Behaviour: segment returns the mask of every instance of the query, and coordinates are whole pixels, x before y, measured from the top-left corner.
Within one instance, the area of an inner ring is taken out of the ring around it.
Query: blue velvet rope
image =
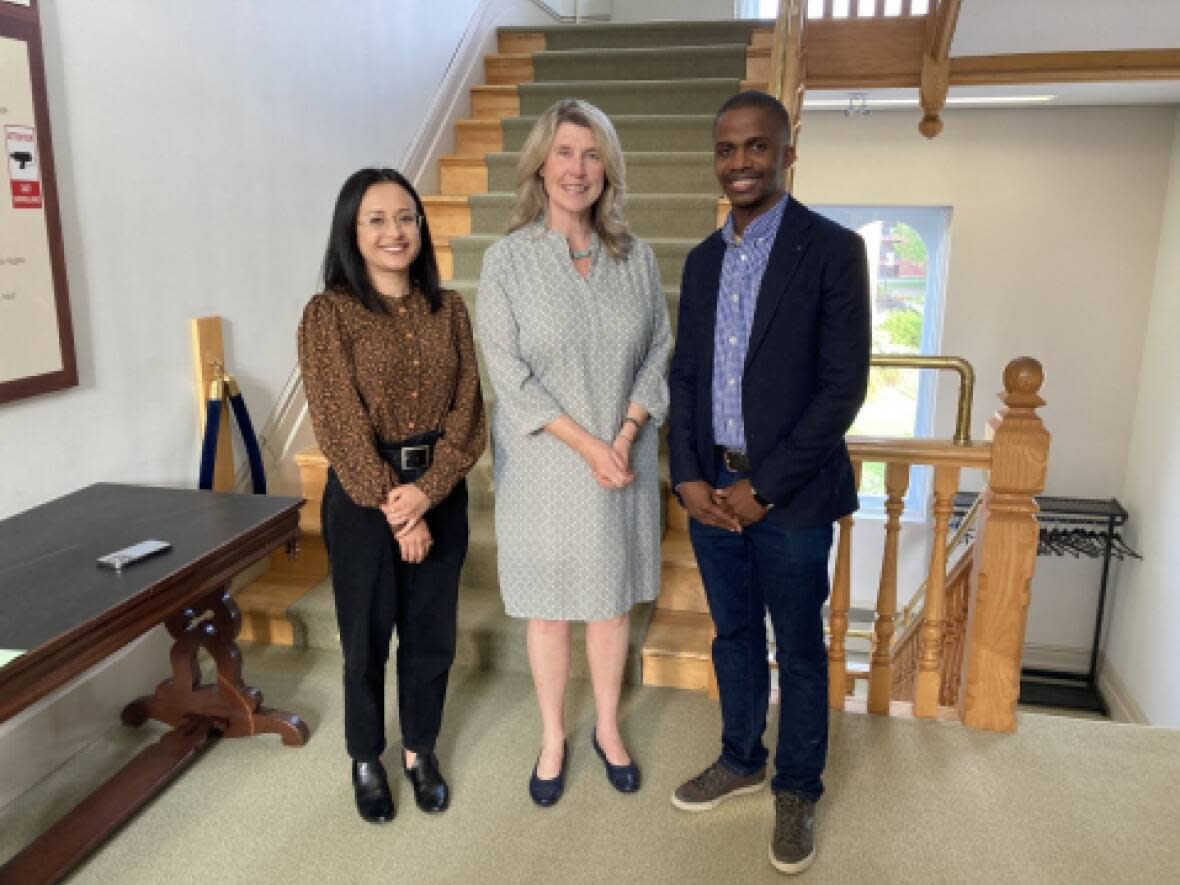
[[[229,399],[233,412],[236,417],[249,462],[253,493],[258,494],[266,494],[266,481],[259,444],[243,396],[239,393],[230,395]],[[207,400],[205,433],[202,446],[199,474],[199,489],[211,490],[213,485],[213,476],[220,422],[221,407],[223,402],[220,398]]]

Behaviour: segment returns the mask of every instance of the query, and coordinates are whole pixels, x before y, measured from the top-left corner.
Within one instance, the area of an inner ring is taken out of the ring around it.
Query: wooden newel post
[[[1004,372],[1005,392],[999,395],[1004,405],[987,424],[993,447],[990,480],[984,492],[979,517],[964,654],[965,679],[959,700],[961,720],[968,727],[1002,731],[1015,731],[1021,665],[1031,581],[1035,568],[1039,533],[1034,496],[1044,489],[1051,436],[1035,410],[1045,402],[1038,394],[1044,379],[1041,363],[1024,356],[1009,363]]]

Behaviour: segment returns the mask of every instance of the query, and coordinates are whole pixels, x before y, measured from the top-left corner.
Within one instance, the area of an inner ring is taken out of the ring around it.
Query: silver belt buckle
[[[415,470],[428,468],[430,459],[430,444],[405,446],[400,449],[399,461],[401,470]]]
[[[736,473],[745,472],[746,453],[735,449],[725,449],[723,453],[723,463],[727,470]]]

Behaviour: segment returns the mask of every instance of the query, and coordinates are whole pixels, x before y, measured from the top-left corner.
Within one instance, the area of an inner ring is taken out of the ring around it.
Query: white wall
[[[334,197],[347,174],[363,165],[421,163],[450,148],[449,120],[466,112],[468,70],[456,70],[451,60],[477,66],[494,41],[494,25],[551,23],[553,18],[532,0],[449,0],[445,17],[430,0],[261,0],[247,4],[229,0],[157,3],[147,0],[44,0],[40,5],[52,127],[81,386],[0,407],[0,518],[99,480],[195,485],[199,447],[187,324],[191,317],[218,313],[226,318],[226,352],[258,425],[262,424],[295,363],[294,331],[302,306],[315,290]],[[166,677],[168,636],[157,629],[0,728],[0,807],[116,721],[121,705]],[[428,119],[447,132],[421,131]]]
[[[950,205],[953,209],[943,352],[969,358],[978,373],[972,434],[982,439],[986,419],[995,411],[1003,366],[1012,358],[1028,353],[1046,365],[1043,418],[1054,438],[1046,493],[1090,497],[1115,497],[1122,492],[1139,376],[1139,358],[1155,274],[1155,259],[1168,165],[1173,150],[1174,108],[1063,108],[945,112],[945,132],[932,142],[917,134],[918,113],[878,112],[864,120],[835,113],[808,113],[802,134],[795,190],[805,202]],[[1030,613],[1029,642],[1058,652],[1071,649],[1082,662],[1091,639],[1099,563],[1040,559]],[[948,377],[939,383],[935,435],[951,436],[957,383]],[[905,599],[919,577],[905,576],[898,596]],[[977,477],[966,477],[963,486],[978,485]]]
[[[216,313],[227,318],[227,355],[257,422],[261,424],[295,361],[294,330],[303,304],[316,288],[332,204],[344,177],[363,164],[398,165],[419,128],[478,0],[450,0],[445,17],[431,0],[403,0],[395,11],[383,0],[287,0],[154,3],[141,0],[46,0],[41,5],[50,106],[81,385],[76,389],[0,406],[0,462],[17,468],[0,471],[0,518],[97,480],[194,484],[198,458],[197,417],[191,373],[188,320]]]
[[[1180,656],[1175,632],[1180,621],[1180,550],[1176,540],[1180,509],[1180,394],[1175,381],[1180,377],[1180,200],[1180,115],[1175,115],[1176,135],[1166,189],[1167,198],[1146,332],[1135,400],[1126,479],[1120,498],[1132,516],[1125,535],[1144,557],[1143,562],[1127,561],[1121,566],[1119,583],[1113,598],[1103,680],[1108,687],[1129,694],[1131,712],[1140,711],[1152,724],[1180,728]]]

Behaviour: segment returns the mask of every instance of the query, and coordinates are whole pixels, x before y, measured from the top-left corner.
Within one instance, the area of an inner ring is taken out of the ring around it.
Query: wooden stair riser
[[[485,80],[488,85],[514,85],[533,81],[535,76],[532,53],[491,54],[485,58]]]
[[[444,194],[468,196],[473,194],[486,193],[489,189],[489,173],[487,161],[480,157],[450,156],[440,159],[440,189]]]
[[[682,151],[683,145],[675,145],[676,152],[654,153],[650,152],[634,153],[624,152],[626,164],[626,188],[628,195],[681,194],[715,195],[721,190],[715,175],[712,154],[708,150]],[[485,191],[500,193],[514,193],[516,189],[516,178],[519,153],[499,153],[486,158]],[[706,143],[697,147],[708,148]]]
[[[453,196],[428,196],[422,198],[432,238],[440,242],[447,242],[454,237],[467,236],[472,232],[472,211],[465,198]]]
[[[455,129],[456,139],[455,154],[472,157],[481,157],[486,154],[504,151],[504,138],[502,126],[499,120],[466,119],[457,121]]]
[[[664,564],[661,571],[661,587],[657,605],[661,609],[708,614],[709,610],[698,568],[680,565]]]
[[[521,101],[517,88],[509,86],[477,86],[472,89],[471,102],[473,118],[490,121],[498,121],[508,117],[519,116],[521,112]]]

